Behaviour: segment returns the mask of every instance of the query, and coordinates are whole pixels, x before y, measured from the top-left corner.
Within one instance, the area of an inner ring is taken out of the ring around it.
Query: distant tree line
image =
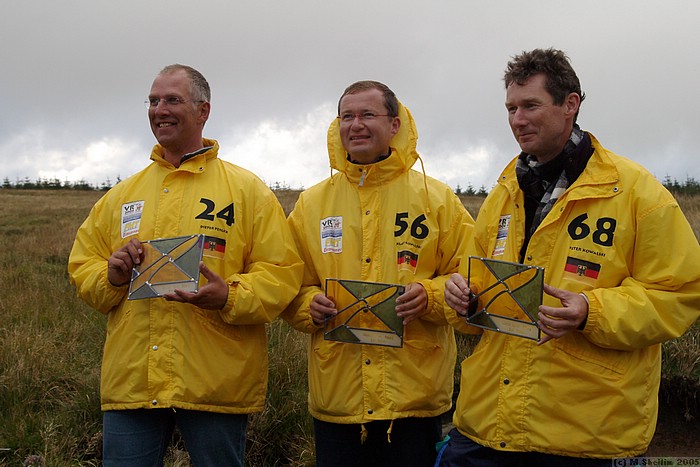
[[[455,194],[460,195],[486,197],[488,193],[488,191],[484,185],[481,185],[479,189],[476,191],[470,182],[464,190],[459,184],[458,184],[455,190]]]
[[[21,179],[17,179],[13,182],[7,177],[5,177],[0,187],[4,189],[14,189],[37,190],[45,189],[60,190],[106,191],[113,187],[112,180],[108,178],[100,184],[92,184],[82,179],[76,182],[72,182],[67,180],[63,181],[56,178],[47,179],[43,178],[32,180],[28,177]],[[268,186],[272,191],[291,191],[292,189],[286,182],[274,182]],[[118,175],[114,185],[122,181],[119,175]],[[302,187],[299,191],[303,191]]]
[[[109,178],[100,184],[92,184],[82,179],[76,182],[72,182],[67,180],[63,181],[56,178],[47,179],[43,178],[32,180],[28,177],[21,179],[17,178],[14,183],[6,176],[0,186],[3,189],[14,189],[37,190],[45,189],[60,190],[108,191],[113,185]],[[118,175],[115,184],[121,181]]]
[[[692,195],[696,195],[700,194],[700,183],[691,177],[687,177],[685,181],[681,183],[667,175],[664,179],[662,183],[671,193],[676,194]]]
[[[82,179],[76,182],[72,182],[67,180],[63,181],[56,178],[47,179],[43,178],[32,180],[28,177],[21,179],[18,178],[13,182],[6,176],[0,186],[0,189],[25,189],[38,190],[42,189],[63,190],[81,190],[106,191],[110,189],[113,185],[112,181],[108,178],[100,184],[92,184]],[[692,177],[688,177],[682,182],[667,175],[661,183],[673,194],[696,195],[700,194],[700,183]],[[483,184],[476,190],[470,182],[465,189],[458,184],[455,190],[456,195],[476,196],[484,197],[488,194],[488,190]],[[290,186],[286,183],[274,182],[268,186],[274,191],[285,190],[291,190]],[[121,181],[120,175],[117,175],[114,185]]]

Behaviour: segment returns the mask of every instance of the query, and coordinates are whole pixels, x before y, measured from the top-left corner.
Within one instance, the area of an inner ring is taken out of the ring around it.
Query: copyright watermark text
[[[667,457],[637,457],[621,459],[616,459],[612,460],[612,466],[617,467],[655,466],[667,466],[671,467],[682,466],[696,466],[700,467],[700,457],[679,457],[669,456]]]

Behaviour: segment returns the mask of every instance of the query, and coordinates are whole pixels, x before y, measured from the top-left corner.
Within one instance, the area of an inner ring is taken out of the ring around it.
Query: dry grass
[[[299,190],[279,190],[275,192],[275,193],[286,215],[288,215],[292,211],[297,200],[299,196],[300,192]]]
[[[251,416],[248,434],[248,446],[246,454],[246,463],[257,466],[314,466],[314,450],[312,420],[307,408],[307,355],[308,335],[294,331],[287,323],[281,320],[277,320],[268,326],[269,350],[269,390],[264,412]]]
[[[83,459],[83,465],[90,465],[96,452],[89,452],[92,436],[99,431],[100,415],[98,396],[98,376],[104,330],[104,318],[78,302],[68,282],[66,270],[68,255],[76,229],[100,194],[71,192],[22,192],[11,190],[0,190],[0,230],[5,246],[0,252],[0,282],[4,286],[0,301],[0,419],[0,447],[12,449],[5,460],[18,466],[30,454],[41,455],[49,466],[75,465],[74,459]]]
[[[0,189],[0,234],[4,241],[4,248],[0,249],[0,283],[3,287],[0,296],[0,448],[10,448],[0,452],[0,465],[20,465],[31,455],[41,456],[47,466],[99,465],[101,417],[99,405],[99,370],[105,334],[105,318],[79,301],[69,283],[66,271],[67,260],[76,230],[102,193],[87,191],[32,191]],[[263,413],[250,418],[248,451],[249,465],[313,465],[313,445],[311,420],[306,409],[306,336],[290,330],[284,322],[278,321],[269,326],[270,381],[267,407]],[[681,378],[700,386],[700,324],[696,324],[685,336],[664,345],[664,380]],[[679,197],[679,201],[697,235],[700,228],[700,197]],[[185,466],[190,464],[180,443],[169,452],[167,466]],[[285,212],[291,212],[299,191],[282,190],[277,193]],[[683,403],[689,417],[698,417],[691,409],[697,404],[696,392],[688,392]],[[462,197],[464,205],[475,216],[483,199],[476,197]],[[460,338],[460,359],[468,355],[475,341],[471,338]]]
[[[676,195],[676,198],[681,208],[689,222],[699,241],[700,241],[700,196]]]

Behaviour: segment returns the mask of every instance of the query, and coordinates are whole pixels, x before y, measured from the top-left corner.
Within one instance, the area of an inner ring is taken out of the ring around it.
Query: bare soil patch
[[[659,396],[659,415],[656,431],[646,456],[652,457],[669,456],[692,457],[700,457],[700,400],[698,396],[700,392],[700,385],[698,381],[688,377],[675,376],[669,379],[662,379]]]

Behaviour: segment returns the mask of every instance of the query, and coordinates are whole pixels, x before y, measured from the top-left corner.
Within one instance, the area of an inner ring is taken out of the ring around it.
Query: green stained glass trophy
[[[469,256],[468,284],[478,284],[479,290],[475,290],[475,296],[478,300],[479,306],[475,312],[468,314],[467,322],[475,326],[494,331],[540,341],[541,332],[538,326],[538,310],[543,298],[544,268],[523,264]]]
[[[195,235],[153,240],[142,242],[143,256],[141,263],[133,268],[128,299],[135,300],[160,297],[177,289],[189,292],[197,292],[199,284],[199,264],[202,259],[205,235]]]
[[[393,284],[337,279],[326,279],[326,296],[333,300],[338,311],[337,315],[327,317],[324,323],[324,339],[348,343],[365,344],[393,347],[402,347],[404,327],[402,318],[396,315],[395,309],[396,303],[396,298],[404,292],[404,286]]]

